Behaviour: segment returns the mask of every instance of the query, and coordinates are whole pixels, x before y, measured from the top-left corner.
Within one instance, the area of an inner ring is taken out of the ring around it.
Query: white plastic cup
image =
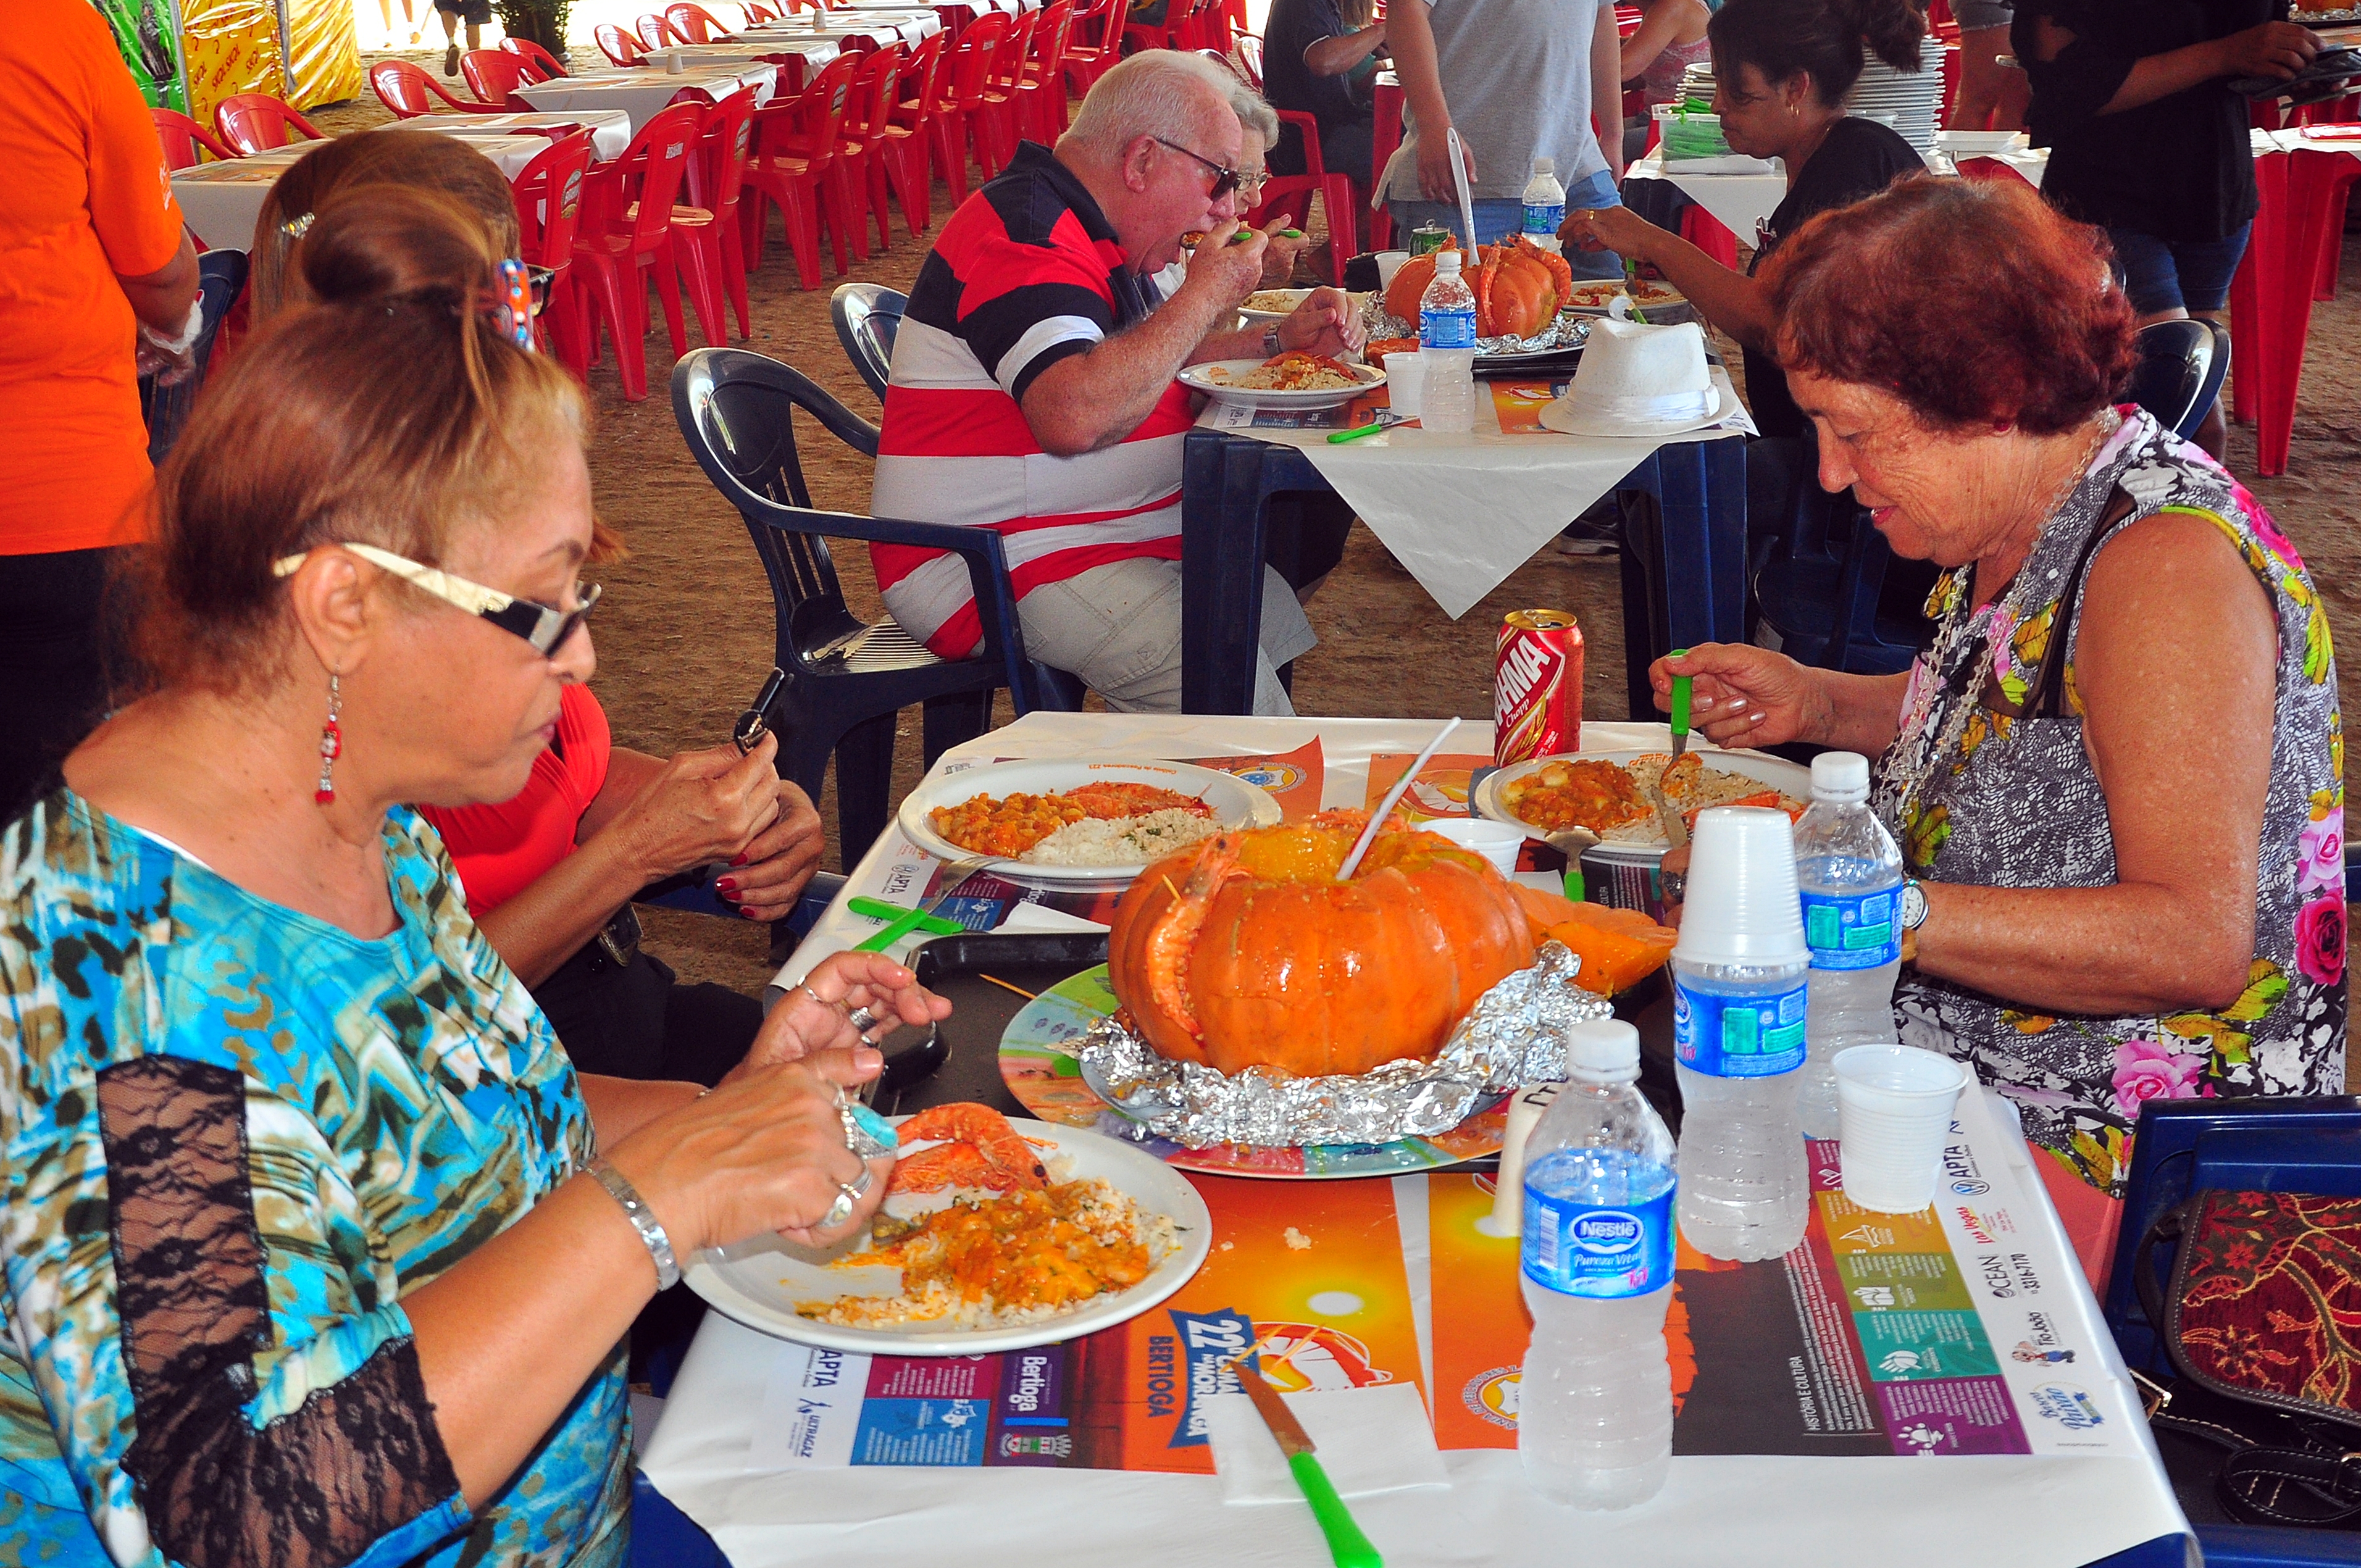
[[[1375,253],[1374,258],[1378,272],[1379,293],[1389,289],[1399,269],[1411,258],[1408,250],[1388,250]]]
[[[1673,956],[1694,963],[1721,965],[1780,965],[1807,961],[1795,860],[1793,825],[1784,811],[1764,807],[1718,807],[1703,811],[1697,820],[1680,934]]]
[[[1849,1047],[1832,1059],[1839,1100],[1839,1136],[1843,1189],[1848,1199],[1866,1211],[1904,1213],[1922,1212],[1933,1202],[1957,1101],[1970,1076],[1962,1063],[1934,1052],[1895,1044]]]
[[[1417,825],[1422,829],[1484,856],[1506,877],[1513,877],[1525,834],[1521,828],[1480,818],[1434,820]]]
[[[675,48],[665,50],[662,58],[664,71],[671,74],[681,74],[685,69],[684,58],[679,49]]]
[[[1423,361],[1419,352],[1390,353],[1383,356],[1390,410],[1408,418],[1419,418],[1422,412]]]

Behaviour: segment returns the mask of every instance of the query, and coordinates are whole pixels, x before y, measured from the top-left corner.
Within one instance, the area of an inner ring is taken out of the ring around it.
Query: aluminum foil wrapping
[[[1522,337],[1508,335],[1477,338],[1478,356],[1493,356],[1548,352],[1580,347],[1585,342],[1590,329],[1590,317],[1561,313],[1532,335]],[[1383,310],[1381,292],[1369,295],[1364,308],[1364,323],[1370,339],[1418,336],[1416,323],[1404,323]]]
[[[1077,1048],[1082,1077],[1091,1088],[1141,1130],[1194,1148],[1226,1143],[1280,1147],[1322,1144],[1380,1144],[1407,1136],[1437,1135],[1457,1125],[1496,1095],[1521,1085],[1565,1078],[1565,1038],[1572,1024],[1611,1016],[1611,1003],[1574,983],[1580,959],[1560,943],[1545,942],[1534,964],[1505,978],[1486,992],[1433,1058],[1389,1062],[1361,1075],[1299,1077],[1259,1067],[1232,1077],[1205,1065],[1175,1062],[1158,1054],[1116,1014],[1093,1026]]]

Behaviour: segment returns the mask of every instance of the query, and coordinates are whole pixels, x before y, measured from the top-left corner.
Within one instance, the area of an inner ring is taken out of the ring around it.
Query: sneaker
[[[444,74],[447,77],[455,77],[458,74],[461,51],[456,41],[447,46],[444,64]]]
[[[1559,554],[1571,556],[1597,556],[1616,554],[1620,548],[1621,518],[1615,496],[1610,495],[1568,525],[1553,543]]]

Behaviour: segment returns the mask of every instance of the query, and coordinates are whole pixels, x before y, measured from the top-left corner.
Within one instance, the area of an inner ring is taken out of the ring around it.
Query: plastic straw
[[[1455,716],[1444,725],[1385,795],[1340,869],[1336,879],[1340,882],[1349,879],[1369,849],[1378,829],[1425,764],[1463,721]]]
[[[1447,130],[1447,143],[1453,172],[1465,227],[1466,265],[1471,278],[1477,257],[1478,238],[1473,214],[1472,199],[1466,173],[1464,151],[1455,126]]]

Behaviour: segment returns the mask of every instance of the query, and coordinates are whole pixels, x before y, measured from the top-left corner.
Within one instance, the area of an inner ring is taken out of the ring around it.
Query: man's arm
[[[200,276],[196,254],[185,232],[176,253],[165,266],[153,272],[135,277],[118,277],[117,280],[138,320],[168,340],[181,333],[199,291]]]
[[[1621,45],[1612,4],[1600,5],[1594,22],[1590,56],[1592,114],[1598,137],[1612,180],[1620,186],[1624,172],[1621,104]]]
[[[1316,40],[1305,49],[1303,58],[1306,68],[1317,76],[1327,77],[1346,73],[1387,43],[1388,21],[1383,17],[1358,30]]]
[[[1452,177],[1447,134],[1454,125],[1440,81],[1438,55],[1427,13],[1428,0],[1400,0],[1388,11],[1389,41],[1416,133],[1418,179],[1422,194],[1430,201],[1456,202],[1456,186]],[[1477,177],[1474,151],[1462,138],[1462,148],[1470,186]]]

